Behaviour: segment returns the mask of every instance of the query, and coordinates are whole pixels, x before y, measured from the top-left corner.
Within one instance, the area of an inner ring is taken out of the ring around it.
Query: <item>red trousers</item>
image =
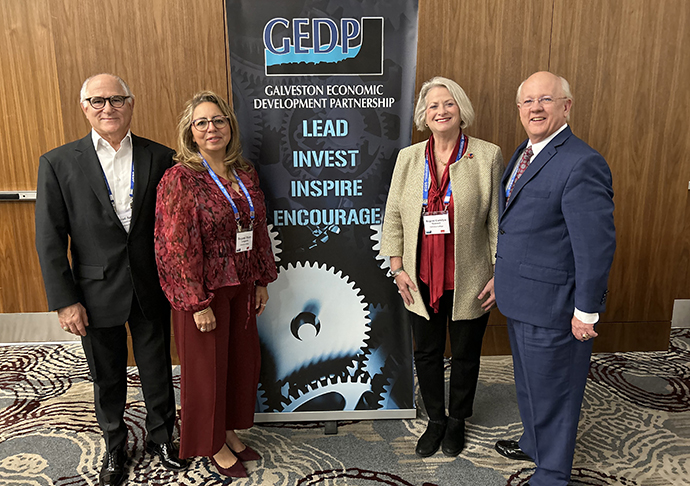
[[[253,423],[260,368],[260,347],[256,321],[254,287],[254,283],[216,289],[211,305],[217,323],[215,330],[203,333],[197,329],[192,312],[173,311],[173,323],[181,370],[181,385],[180,456],[184,458],[195,456],[212,456],[220,450],[225,442],[225,430],[248,429]]]

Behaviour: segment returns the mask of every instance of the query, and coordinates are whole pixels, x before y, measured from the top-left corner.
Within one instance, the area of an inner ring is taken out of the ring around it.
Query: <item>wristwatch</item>
[[[388,276],[393,278],[394,279],[405,270],[401,267],[395,270],[389,270],[388,275]]]

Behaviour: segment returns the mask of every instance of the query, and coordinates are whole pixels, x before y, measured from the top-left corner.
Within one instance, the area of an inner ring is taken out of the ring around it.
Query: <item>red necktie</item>
[[[525,171],[530,164],[530,160],[533,154],[532,146],[529,146],[524,152],[521,159],[519,163],[518,169],[513,181],[508,191],[507,199],[509,199],[513,189],[518,180]]]

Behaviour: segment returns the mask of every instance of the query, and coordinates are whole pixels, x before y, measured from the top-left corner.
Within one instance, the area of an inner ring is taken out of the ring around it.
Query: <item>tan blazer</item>
[[[464,156],[449,168],[454,204],[454,243],[455,265],[453,320],[475,319],[484,313],[477,296],[492,277],[495,259],[498,223],[498,201],[500,181],[504,168],[501,150],[497,145],[468,136],[468,146]],[[418,288],[418,247],[423,195],[423,179],[426,141],[415,144],[400,151],[396,163],[387,200],[383,226],[380,254],[384,256],[402,256],[404,269]],[[413,312],[429,320],[428,313],[420,295],[412,292],[414,303],[406,307]]]

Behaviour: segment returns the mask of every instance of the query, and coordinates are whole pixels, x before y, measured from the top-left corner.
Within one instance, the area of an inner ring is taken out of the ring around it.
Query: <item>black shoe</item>
[[[513,460],[528,461],[535,462],[531,457],[521,450],[517,441],[509,440],[498,440],[495,445],[495,450],[500,454],[505,457]]]
[[[425,432],[422,435],[418,441],[415,451],[418,456],[423,457],[427,457],[431,456],[437,452],[443,439],[446,429],[446,422],[439,423],[430,421]]]
[[[454,457],[459,455],[465,446],[465,424],[464,419],[457,420],[451,417],[448,420],[447,426],[442,444],[442,450],[445,455]]]
[[[107,452],[104,457],[103,464],[99,474],[99,486],[118,486],[122,484],[125,477],[125,464],[127,456],[123,446],[111,452]]]
[[[164,467],[170,470],[179,471],[186,469],[188,466],[188,460],[179,458],[178,451],[172,441],[169,441],[162,444],[156,444],[152,442],[146,442],[146,451],[153,455],[157,455],[160,459]]]

